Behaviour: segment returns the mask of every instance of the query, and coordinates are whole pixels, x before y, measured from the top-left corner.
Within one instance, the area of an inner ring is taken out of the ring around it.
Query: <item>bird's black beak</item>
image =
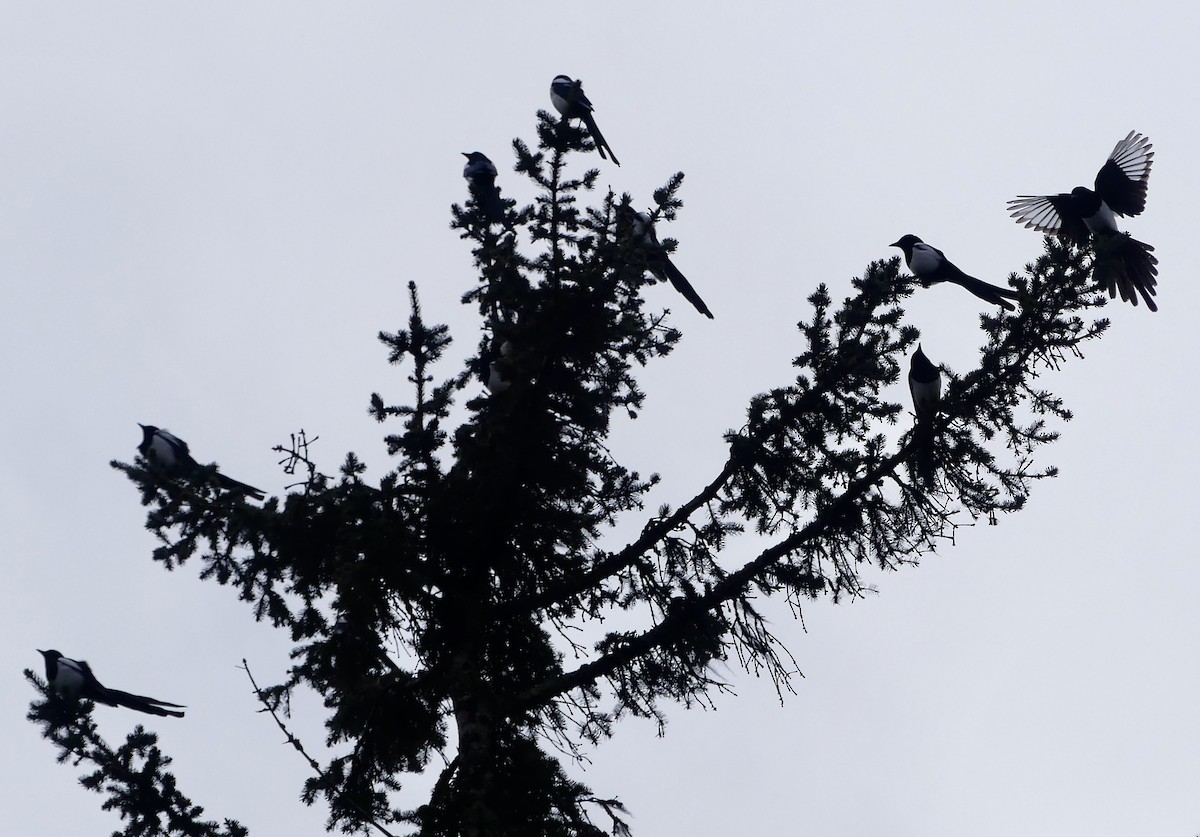
[[[894,247],[900,247],[901,245],[899,241],[890,244],[887,246]]]
[[[470,153],[466,152],[461,152],[462,156],[470,158]]]

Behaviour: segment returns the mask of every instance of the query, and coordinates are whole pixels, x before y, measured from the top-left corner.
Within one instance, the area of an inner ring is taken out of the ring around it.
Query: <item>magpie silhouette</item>
[[[114,707],[121,706],[145,713],[161,716],[183,717],[185,713],[177,710],[186,708],[176,704],[105,687],[94,676],[87,661],[67,659],[57,650],[38,650],[44,659],[47,682],[53,691],[60,696],[72,699],[82,698]]]
[[[1010,312],[1016,309],[1010,301],[1019,298],[1016,291],[991,284],[966,274],[947,259],[941,251],[923,242],[919,237],[910,234],[889,245],[902,249],[908,269],[925,287],[942,282],[949,282],[959,285],[987,303],[999,305]]]
[[[1132,130],[1124,139],[1118,142],[1095,178],[1094,189],[1080,186],[1067,193],[1038,196],[1020,196],[1007,202],[1011,216],[1019,223],[1044,233],[1056,234],[1082,249],[1094,240],[1096,257],[1094,279],[1107,288],[1110,298],[1118,296],[1136,306],[1139,294],[1151,311],[1156,311],[1157,259],[1153,254],[1154,248],[1119,231],[1115,216],[1137,216],[1145,209],[1150,171],[1154,156],[1150,139]]]
[[[510,388],[512,381],[510,377],[513,349],[511,341],[494,338],[487,349],[481,354],[476,369],[476,374],[491,394],[498,394]]]
[[[925,419],[937,413],[942,394],[942,376],[940,368],[934,365],[923,352],[922,346],[920,343],[910,362],[909,386],[915,412],[919,421]]]
[[[593,115],[593,105],[583,91],[581,80],[572,80],[569,76],[560,74],[553,79],[550,89],[551,102],[565,120],[580,119],[584,122],[591,137],[602,159],[610,158],[615,165],[621,166],[618,160],[596,125]]]
[[[190,454],[187,443],[165,430],[151,425],[139,424],[143,432],[143,438],[137,449],[147,461],[163,470],[167,475],[189,477],[201,467]],[[226,490],[241,493],[258,500],[264,500],[265,492],[216,472],[215,478],[219,487]]]
[[[911,359],[908,381],[916,419],[914,432],[916,472],[927,487],[932,484],[934,476],[933,445],[933,420],[939,408],[942,394],[942,376],[940,368],[932,363],[923,352],[920,343]]]
[[[504,205],[500,197],[499,189],[494,184],[498,173],[495,166],[485,154],[477,152],[461,152],[468,159],[463,171],[463,176],[467,181],[472,197],[486,219],[491,223],[504,223]]]
[[[657,239],[652,216],[637,211],[627,204],[622,204],[618,210],[618,235],[621,240],[639,249],[645,261],[645,268],[659,281],[667,281],[702,314],[711,319],[715,317],[687,279],[671,260],[666,250]]]

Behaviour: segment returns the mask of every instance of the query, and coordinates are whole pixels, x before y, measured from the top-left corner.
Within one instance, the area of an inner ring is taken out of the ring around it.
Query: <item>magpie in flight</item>
[[[1151,311],[1157,311],[1157,306],[1152,297],[1156,294],[1157,258],[1152,254],[1154,248],[1119,231],[1115,216],[1137,216],[1145,209],[1149,176],[1154,154],[1148,138],[1132,130],[1124,139],[1118,142],[1095,178],[1094,189],[1080,186],[1067,193],[1038,196],[1020,196],[1008,202],[1011,216],[1019,223],[1044,233],[1057,234],[1082,250],[1093,238],[1097,257],[1094,277],[1107,288],[1111,299],[1117,296],[1137,306],[1139,293]]]
[[[1014,290],[993,285],[968,275],[948,260],[941,251],[923,242],[919,237],[909,234],[888,246],[902,248],[908,269],[921,283],[923,287],[946,281],[959,285],[986,302],[998,305],[1009,311],[1015,310],[1015,306],[1007,300],[1017,300],[1018,294]]]
[[[559,75],[554,78],[550,88],[551,102],[565,120],[578,118],[583,121],[602,159],[611,158],[614,165],[621,166],[617,158],[599,130],[592,115],[593,105],[584,93],[581,80],[572,80],[568,75]]]
[[[669,281],[677,291],[681,294],[702,314],[711,319],[715,317],[687,279],[670,259],[668,254],[657,238],[651,216],[637,211],[627,204],[623,204],[618,209],[618,224],[620,237],[633,246],[640,248],[648,270],[658,281]]]
[[[47,682],[53,691],[61,696],[73,699],[81,698],[110,706],[121,706],[145,713],[161,716],[184,717],[183,706],[106,687],[95,678],[87,662],[68,659],[56,650],[43,651],[39,649],[44,659]]]
[[[142,441],[138,447],[138,451],[146,460],[155,465],[171,476],[189,476],[201,467],[190,454],[187,443],[165,430],[157,427],[138,423],[143,433]],[[223,489],[243,494],[257,500],[264,500],[265,492],[253,487],[218,473],[214,475],[218,486]]]
[[[934,475],[932,421],[938,410],[942,394],[942,376],[940,368],[934,365],[923,352],[919,343],[911,359],[908,381],[916,418],[914,433],[915,449],[914,453],[917,471],[926,486],[932,484]]]
[[[463,171],[463,176],[467,181],[471,195],[479,209],[490,223],[504,223],[504,206],[498,189],[495,185],[497,169],[487,156],[480,152],[475,152],[461,152],[468,159]]]

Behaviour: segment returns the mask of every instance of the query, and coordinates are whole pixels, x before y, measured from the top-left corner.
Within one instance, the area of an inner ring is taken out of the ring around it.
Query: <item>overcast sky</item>
[[[155,566],[136,490],[107,462],[134,457],[139,421],[168,427],[229,474],[277,494],[288,484],[269,448],[300,428],[321,437],[314,451],[329,472],[353,449],[377,478],[392,467],[366,405],[372,391],[398,401],[408,392],[375,334],[405,326],[407,281],[418,281],[427,320],[452,324],[459,359],[477,342],[477,319],[458,299],[473,282],[469,249],[448,227],[450,203],[466,199],[460,152],[482,150],[496,162],[507,197],[531,197],[512,170],[511,139],[529,140],[554,74],[581,77],[622,168],[599,161],[601,181],[648,207],[652,190],[682,169],[684,211],[660,233],[680,240],[675,260],[717,316],[708,322],[663,284],[646,291],[685,334],[678,352],[645,373],[646,413],[613,440],[632,467],[665,475],[649,506],[679,502],[716,473],[727,451],[720,434],[742,423],[749,396],[788,381],[806,296],[822,281],[840,298],[869,261],[898,254],[886,244],[914,232],[975,276],[997,282],[1041,253],[1041,237],[1007,218],[1006,199],[1089,183],[1113,146],[1133,128],[1150,136],[1156,152],[1146,213],[1125,225],[1160,256],[1160,313],[1112,304],[1110,334],[1045,383],[1077,414],[1038,462],[1062,467],[1021,513],[970,529],[919,567],[871,578],[879,595],[848,604],[814,603],[801,626],[779,611],[776,622],[806,676],[782,707],[769,684],[731,670],[738,694],[709,711],[673,711],[665,739],[644,722],[624,722],[582,775],[598,793],[624,800],[637,835],[1190,836],[1200,833],[1200,562],[1193,542],[1196,469],[1194,338],[1196,149],[1197,7],[1185,3],[1041,2],[775,5],[773,12],[730,3],[448,4],[428,13],[406,3],[0,3],[0,336],[4,376],[0,616],[0,728],[6,833],[102,835],[119,826],[23,717],[33,694],[21,675],[47,646],[89,660],[106,683],[190,706],[181,722],[98,707],[99,728],[114,743],[143,719],[159,732],[183,789],[214,818],[236,817],[258,837],[320,833],[326,812],[296,802],[306,767],[256,705],[238,663],[246,656],[262,682],[283,676],[289,647],[226,590]],[[966,373],[977,358],[979,301],[952,286],[919,291],[907,309],[930,358]],[[296,726],[319,745],[320,702],[299,701]]]

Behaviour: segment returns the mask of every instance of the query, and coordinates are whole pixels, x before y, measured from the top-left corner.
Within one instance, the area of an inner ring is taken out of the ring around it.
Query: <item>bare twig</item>
[[[257,684],[248,666],[247,660],[243,658],[241,666],[246,673],[258,700],[270,714],[279,728],[284,734],[287,740],[305,759],[317,775],[323,780],[327,778],[319,763],[306,751],[301,741],[292,733],[279,716],[275,708]],[[351,799],[350,804],[363,815],[364,820],[374,826],[380,833],[389,837],[397,837],[377,822],[364,810]]]

